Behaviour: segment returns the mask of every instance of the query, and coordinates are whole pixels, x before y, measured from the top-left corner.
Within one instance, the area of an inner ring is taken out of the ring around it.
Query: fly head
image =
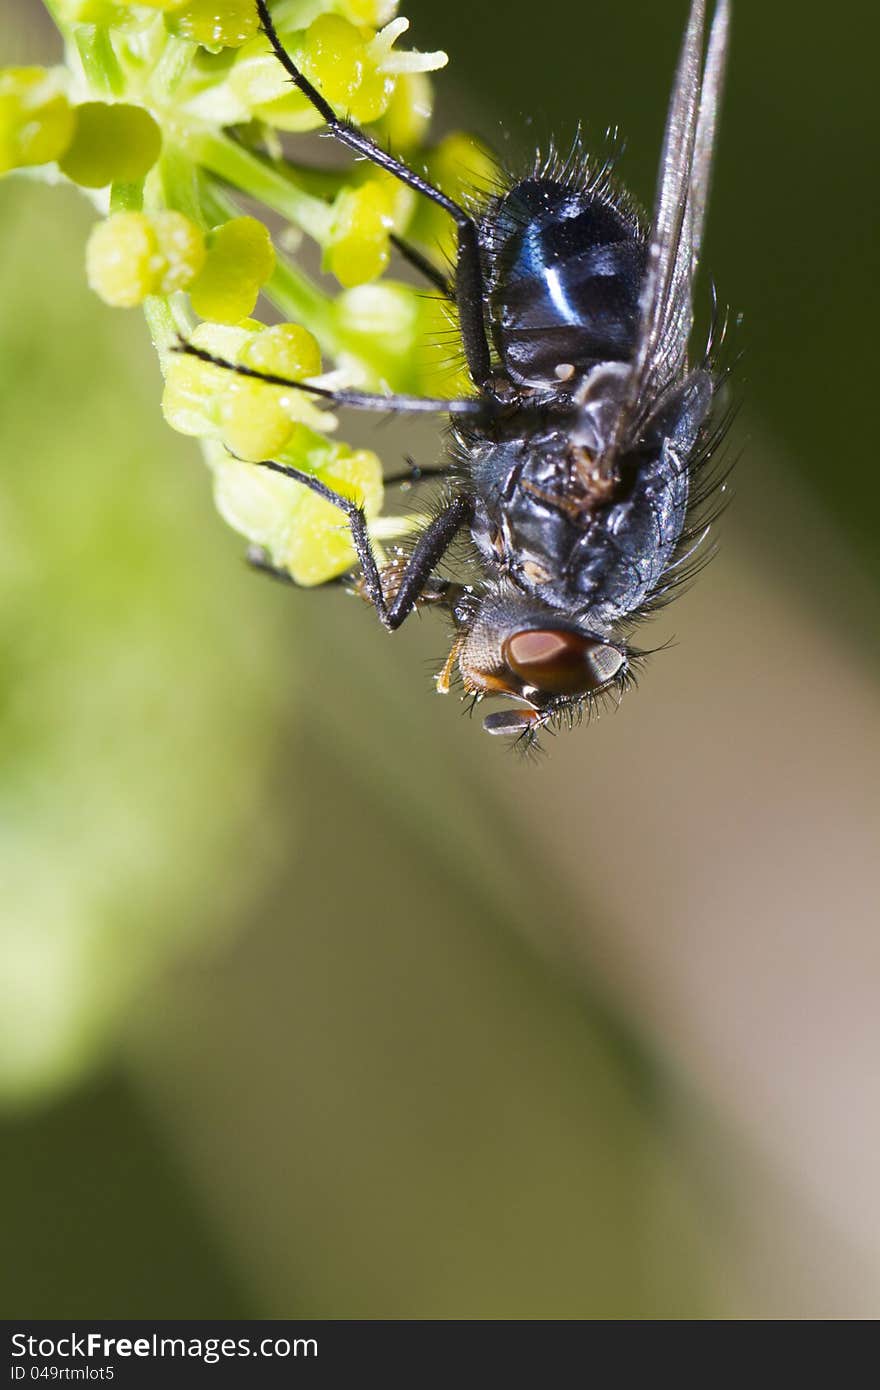
[[[465,690],[476,697],[499,696],[517,702],[514,709],[493,713],[484,720],[484,731],[499,735],[531,735],[555,719],[575,718],[601,694],[624,687],[630,659],[625,645],[604,633],[591,630],[583,620],[544,604],[508,585],[498,585],[476,600],[462,621],[454,649]]]

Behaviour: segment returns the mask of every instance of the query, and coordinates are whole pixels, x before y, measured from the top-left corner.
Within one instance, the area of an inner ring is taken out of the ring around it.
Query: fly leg
[[[382,484],[386,487],[396,486],[410,488],[439,477],[448,477],[453,470],[450,465],[422,466],[407,457],[407,467],[393,474],[384,476]],[[287,571],[273,564],[267,550],[260,545],[252,544],[246,551],[245,560],[250,568],[276,581],[295,588],[300,587]],[[435,577],[418,598],[421,603],[445,603],[453,589],[457,590],[461,587]],[[325,588],[345,586],[350,582],[349,576],[343,575],[328,580],[314,587]],[[393,570],[402,575],[405,565],[399,561],[393,561],[382,571],[386,575]]]
[[[268,0],[255,0],[261,25],[278,60],[294,84],[312,104],[326,123],[330,134],[346,146],[444,209],[455,220],[458,236],[458,251],[455,280],[455,291],[463,344],[471,378],[479,389],[485,387],[492,375],[491,361],[483,313],[485,292],[476,222],[462,207],[402,162],[376,144],[373,140],[348,121],[338,117],[330,104],[296,66],[282,44],[269,11]]]
[[[423,595],[433,598],[431,591],[433,572],[463,526],[470,521],[473,511],[471,499],[461,495],[454,496],[443,509],[421,532],[411,554],[397,574],[392,597],[386,597],[381,571],[370,542],[366,516],[361,505],[333,489],[312,474],[272,461],[265,461],[255,466],[264,467],[303,485],[342,511],[347,518],[361,570],[363,591],[376,610],[380,620],[389,631],[397,630],[415,608]],[[257,567],[271,571],[273,567],[260,563]]]
[[[181,337],[171,350],[242,377],[295,390],[332,405],[388,414],[444,414],[475,417],[485,413],[485,405],[476,398],[453,399],[367,392],[354,389],[342,388],[333,390],[249,367],[214,354]]]
[[[449,283],[445,275],[433,265],[431,261],[414,246],[392,233],[389,239],[405,260],[436,288],[444,298],[450,299],[454,297]]]

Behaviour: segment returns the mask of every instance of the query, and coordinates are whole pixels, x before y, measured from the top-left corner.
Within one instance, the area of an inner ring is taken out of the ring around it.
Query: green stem
[[[303,323],[313,333],[325,355],[336,357],[346,344],[335,326],[332,301],[319,290],[296,266],[277,256],[275,268],[270,279],[264,288],[264,292],[277,309],[289,320]]]
[[[161,56],[149,80],[148,91],[151,99],[161,106],[171,98],[198,51],[198,47],[196,43],[169,35],[163,48]]]
[[[346,343],[336,327],[334,301],[326,294],[297,266],[288,261],[276,249],[276,266],[263,291],[271,302],[287,320],[304,323],[317,339],[324,355],[335,357]],[[242,210],[223,188],[207,177],[202,182],[201,206],[209,221],[218,223],[240,215]]]
[[[131,211],[138,212],[142,210],[144,199],[144,179],[133,183],[115,183],[111,186],[110,199],[110,212]]]
[[[151,295],[144,300],[143,308],[153,344],[164,372],[164,364],[166,356],[177,341],[178,331],[170,305],[166,298]]]
[[[324,201],[301,190],[257,156],[223,135],[215,132],[176,129],[174,137],[189,158],[279,214],[322,245],[329,237],[333,215],[331,207]]]
[[[78,25],[74,30],[74,38],[88,83],[96,95],[121,96],[125,90],[125,78],[118,61],[108,30],[100,25]]]
[[[340,191],[349,185],[353,173],[360,170],[363,166],[355,164],[354,171],[351,167],[341,166],[336,169],[327,169],[298,164],[285,160],[284,165],[278,168],[279,175],[287,181],[293,182],[301,191],[326,201],[331,200],[337,196]]]
[[[207,225],[212,227],[242,215],[242,208],[235,198],[231,196],[224,186],[220,184],[209,174],[198,170],[197,177],[199,202]]]
[[[165,205],[181,212],[204,230],[210,228],[211,220],[202,203],[198,171],[189,156],[178,145],[165,142],[158,167],[158,176]]]

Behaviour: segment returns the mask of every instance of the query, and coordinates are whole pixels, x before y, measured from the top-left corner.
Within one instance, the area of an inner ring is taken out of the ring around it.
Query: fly
[[[437,688],[446,692],[457,668],[465,691],[476,700],[498,696],[510,703],[484,720],[486,732],[533,740],[544,726],[572,723],[604,695],[621,695],[640,656],[628,639],[637,621],[671,595],[689,571],[707,529],[694,521],[700,498],[694,484],[717,440],[709,423],[720,380],[708,350],[699,366],[687,360],[693,321],[693,283],[700,256],[729,33],[730,0],[719,0],[706,44],[706,2],[692,0],[666,124],[653,221],[645,228],[626,194],[583,159],[563,169],[545,166],[508,185],[475,213],[456,203],[338,114],[289,58],[264,0],[256,0],[260,23],[278,60],[339,142],[446,210],[457,226],[457,255],[451,288],[417,253],[410,257],[456,302],[461,343],[475,394],[454,400],[324,389],[232,364],[185,343],[180,350],[244,375],[308,392],[337,406],[404,414],[436,413],[450,416],[453,442],[440,502],[406,556],[381,567],[373,553],[363,509],[306,472],[269,460],[261,464],[324,497],[346,515],[360,567],[358,588],[393,632],[422,603],[445,608],[453,622],[453,642]],[[453,583],[436,572],[453,543],[469,534],[480,568],[476,583]]]

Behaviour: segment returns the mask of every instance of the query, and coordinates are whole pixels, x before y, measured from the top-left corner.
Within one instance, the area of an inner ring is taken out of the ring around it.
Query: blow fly
[[[452,443],[440,501],[406,556],[381,566],[373,553],[363,510],[310,474],[272,461],[263,464],[334,503],[347,518],[360,566],[358,586],[388,630],[396,630],[419,604],[445,608],[453,624],[452,649],[437,684],[445,692],[457,666],[465,691],[477,700],[495,695],[513,703],[483,721],[486,731],[533,741],[542,727],[574,722],[599,699],[625,690],[640,655],[627,640],[637,621],[670,596],[689,572],[706,528],[697,515],[705,488],[694,486],[720,434],[709,425],[720,379],[709,348],[697,366],[687,358],[694,317],[692,287],[700,255],[729,32],[730,0],[719,0],[706,44],[706,0],[693,0],[666,122],[654,215],[648,228],[605,168],[594,171],[588,159],[537,166],[529,176],[508,182],[473,210],[458,204],[337,114],[286,53],[264,0],[256,0],[261,25],[278,60],[339,142],[443,208],[457,225],[457,253],[451,286],[413,251],[410,258],[453,297],[473,395],[447,400],[311,387],[224,362],[188,344],[182,350],[250,376],[312,392],[342,406],[399,413],[434,412],[451,416]],[[458,536],[469,534],[479,573],[473,582],[452,582],[436,570]]]

